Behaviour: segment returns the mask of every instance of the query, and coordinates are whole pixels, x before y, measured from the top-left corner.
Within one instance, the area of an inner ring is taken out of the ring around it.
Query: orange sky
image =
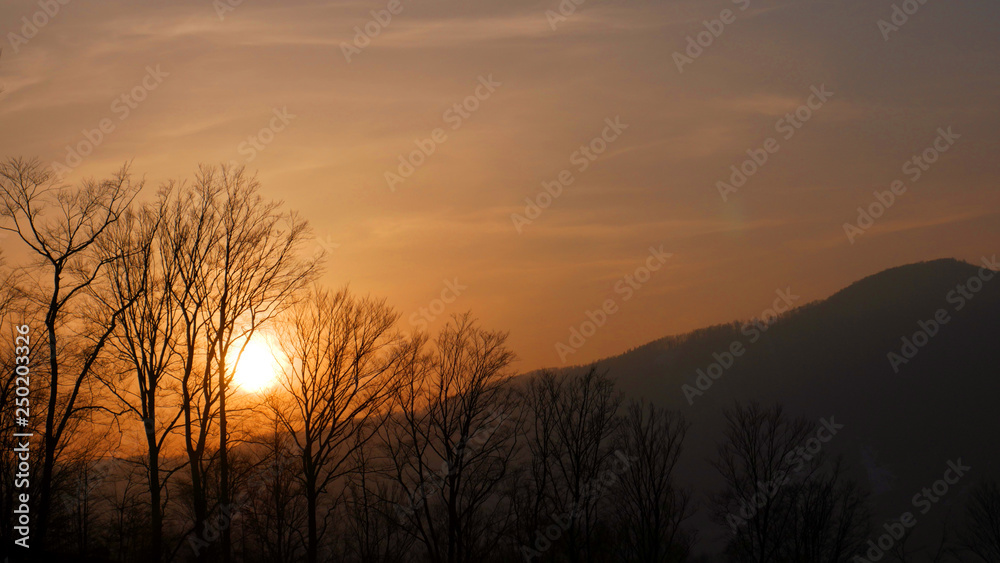
[[[994,0],[928,1],[885,39],[877,21],[891,21],[893,1],[584,1],[564,20],[545,17],[559,1],[445,1],[285,2],[246,0],[229,12],[208,0],[164,3],[70,1],[49,18],[35,2],[18,0],[0,5],[3,53],[0,62],[0,156],[33,156],[66,165],[68,145],[87,147],[86,137],[103,138],[64,179],[106,175],[130,158],[151,189],[166,179],[191,177],[198,163],[243,162],[258,170],[267,192],[305,215],[329,253],[326,282],[386,296],[403,313],[402,328],[421,325],[419,307],[429,307],[456,278],[460,295],[443,306],[443,316],[471,309],[489,327],[508,329],[522,369],[562,364],[555,346],[610,299],[615,307],[602,328],[566,359],[572,364],[594,360],[669,334],[761,313],[785,287],[806,301],[826,296],[854,280],[894,265],[951,255],[972,261],[998,252],[998,81],[1000,6]],[[852,245],[842,226],[899,178],[908,188]],[[716,186],[771,137],[767,162],[723,202]],[[941,127],[960,135],[914,183],[902,165],[933,145]],[[519,233],[511,214],[525,214],[525,198],[537,198],[565,170],[560,195]],[[728,9],[718,37],[679,70],[675,57]],[[834,92],[789,136],[786,115],[809,101],[814,85]],[[434,151],[402,181],[385,179],[418,144]],[[627,280],[660,247],[670,255],[644,284]],[[354,42],[355,26],[367,26],[379,34]],[[591,142],[600,154],[577,152]]]

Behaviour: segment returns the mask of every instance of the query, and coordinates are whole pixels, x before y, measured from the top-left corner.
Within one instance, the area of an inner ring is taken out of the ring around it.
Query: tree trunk
[[[39,483],[40,491],[40,503],[38,507],[39,523],[37,545],[45,547],[50,516],[51,500],[51,487],[54,465],[54,459],[57,446],[57,440],[55,436],[55,413],[58,397],[59,366],[58,361],[55,323],[58,304],[59,281],[60,271],[57,269],[54,275],[54,288],[45,322],[48,339],[49,355],[50,381],[49,396],[46,415],[42,475]]]
[[[191,471],[192,497],[195,512],[194,533],[197,538],[202,539],[205,529],[205,524],[207,520],[207,503],[204,492],[204,487],[201,473],[198,464],[200,463],[201,455],[199,451],[189,449],[189,463]],[[204,550],[198,551],[197,560],[201,563],[208,562],[208,553]]]
[[[147,422],[146,432],[149,451],[149,484],[151,507],[151,547],[151,561],[158,563],[162,560],[162,514],[159,469],[159,454],[155,432],[155,417],[151,416]]]
[[[219,358],[220,443],[220,511],[225,511],[232,515],[232,510],[230,506],[230,498],[227,438],[227,421],[225,367],[226,369],[225,358]],[[222,563],[230,563],[231,553],[231,520],[227,518],[221,532]]]
[[[318,529],[317,514],[318,494],[316,490],[316,478],[309,466],[309,462],[307,459],[306,478],[307,516],[307,563],[317,563],[318,559]]]

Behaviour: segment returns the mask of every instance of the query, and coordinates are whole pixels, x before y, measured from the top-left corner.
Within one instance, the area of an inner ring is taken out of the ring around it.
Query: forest
[[[838,431],[836,421],[796,417],[780,405],[736,401],[725,412],[725,435],[711,464],[723,486],[714,491],[694,491],[674,475],[691,425],[683,414],[621,393],[612,374],[597,368],[516,373],[507,332],[486,327],[471,313],[454,314],[434,330],[408,330],[387,298],[356,293],[347,285],[327,287],[324,255],[315,253],[308,222],[265,194],[257,178],[243,167],[202,165],[193,176],[149,189],[127,164],[109,177],[64,185],[38,160],[11,158],[0,164],[0,223],[3,259],[0,283],[0,362],[5,367],[0,392],[0,529],[5,553],[11,561],[363,563],[618,562],[651,563],[713,561],[813,563],[876,561],[1000,561],[1000,486],[982,479],[932,554],[907,549],[918,515],[882,522],[873,516],[870,491],[823,445]],[[268,384],[252,389],[240,373],[273,362]],[[709,515],[715,529],[695,529],[692,515]],[[695,552],[698,541],[711,543],[713,554]]]

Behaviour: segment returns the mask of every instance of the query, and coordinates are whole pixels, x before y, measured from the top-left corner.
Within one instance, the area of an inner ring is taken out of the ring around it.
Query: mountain
[[[681,482],[694,488],[696,500],[702,501],[721,484],[709,462],[724,431],[722,411],[738,400],[783,404],[791,413],[817,420],[830,417],[845,427],[823,448],[833,454],[842,454],[853,475],[873,491],[876,528],[910,510],[917,516],[916,539],[933,543],[943,521],[959,516],[969,490],[979,479],[1000,477],[1000,372],[996,350],[1000,347],[1000,274],[951,258],[896,267],[864,278],[826,299],[794,308],[769,324],[740,322],[701,329],[685,335],[663,338],[595,364],[609,371],[627,398],[642,398],[682,412],[691,424],[678,474]],[[972,468],[935,503],[914,507],[913,497],[942,477],[951,460]],[[722,529],[710,524],[703,509],[691,524],[701,530],[701,548],[721,547]],[[726,356],[732,348],[745,350],[741,356]]]

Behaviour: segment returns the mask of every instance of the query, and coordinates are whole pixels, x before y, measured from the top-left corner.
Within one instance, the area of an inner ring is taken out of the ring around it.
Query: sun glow
[[[279,367],[272,351],[265,342],[255,339],[250,339],[239,358],[234,369],[233,381],[235,386],[246,392],[259,392],[271,387],[275,384]],[[237,347],[233,360],[240,353]]]

